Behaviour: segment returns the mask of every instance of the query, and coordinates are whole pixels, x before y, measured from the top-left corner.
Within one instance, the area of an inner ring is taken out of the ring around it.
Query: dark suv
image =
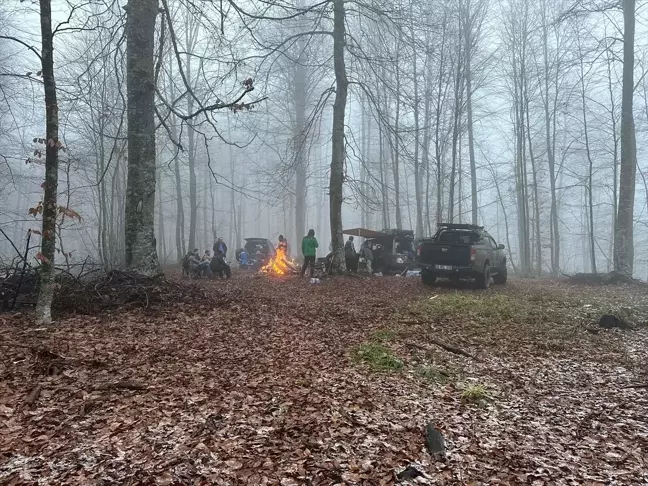
[[[499,244],[480,226],[475,225],[442,223],[438,225],[438,230],[434,237],[422,240],[417,252],[417,259],[420,266],[423,283],[430,285],[434,284],[437,278],[474,278],[477,286],[484,289],[489,288],[491,276],[495,284],[506,284],[507,277],[506,257],[504,253],[504,245]]]

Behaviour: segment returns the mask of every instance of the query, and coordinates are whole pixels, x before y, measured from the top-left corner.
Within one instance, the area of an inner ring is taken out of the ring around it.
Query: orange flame
[[[296,269],[294,263],[288,259],[285,248],[281,246],[277,248],[275,256],[268,261],[259,271],[263,273],[282,276],[285,275]]]

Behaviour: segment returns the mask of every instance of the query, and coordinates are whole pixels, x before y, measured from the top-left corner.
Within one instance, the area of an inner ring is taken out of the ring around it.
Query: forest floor
[[[0,484],[228,484],[270,485],[395,484],[399,472],[409,465],[424,474],[412,481],[419,484],[646,484],[648,480],[648,291],[637,286],[575,286],[563,281],[512,280],[505,286],[477,292],[467,285],[424,288],[418,278],[334,278],[315,286],[295,277],[283,280],[237,275],[231,281],[201,282],[196,289],[223,297],[217,305],[207,298],[204,304],[171,303],[155,310],[116,311],[106,316],[64,316],[52,327],[36,329],[21,315],[0,315]],[[445,435],[446,458],[431,458],[426,449],[423,430],[430,421]],[[623,315],[638,327],[631,331],[589,329],[607,311]],[[448,351],[438,344],[459,348],[471,356]]]

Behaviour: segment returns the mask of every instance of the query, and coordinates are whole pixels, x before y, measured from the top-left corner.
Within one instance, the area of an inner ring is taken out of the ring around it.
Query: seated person
[[[244,249],[242,249],[239,255],[239,258],[238,258],[240,266],[242,267],[246,267],[248,264],[248,254],[246,250]]]
[[[192,253],[188,255],[187,262],[188,260],[188,271],[189,275],[198,276],[202,276],[211,277],[212,273],[210,267],[210,261],[201,260],[199,256],[199,250],[195,248]]]
[[[229,279],[232,275],[230,266],[225,260],[223,253],[221,251],[217,250],[214,256],[211,261],[210,266],[211,271],[215,277],[217,274],[220,279],[224,276]]]

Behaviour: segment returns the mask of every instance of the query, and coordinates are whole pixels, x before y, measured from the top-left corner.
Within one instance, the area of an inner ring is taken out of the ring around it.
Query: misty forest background
[[[242,246],[244,237],[288,237],[295,257],[305,231],[314,228],[324,257],[332,240],[329,202],[334,134],[334,103],[342,79],[333,46],[340,29],[333,18],[343,10],[346,33],[343,45],[348,96],[344,116],[343,227],[413,229],[418,237],[433,235],[437,221],[478,222],[506,247],[513,271],[528,275],[611,271],[615,266],[615,232],[629,240],[630,271],[638,278],[648,279],[648,142],[648,47],[646,2],[624,1],[625,13],[620,3],[564,0],[432,0],[426,3],[404,0],[293,2],[161,0],[155,26],[154,66],[155,72],[156,178],[147,188],[155,202],[155,234],[159,263],[177,263],[190,248],[210,249],[216,237],[222,237],[232,250]],[[53,55],[59,118],[58,204],[65,208],[58,220],[57,265],[79,263],[89,256],[108,267],[124,266],[128,163],[126,8],[118,1],[52,0]],[[9,262],[25,244],[28,229],[40,229],[38,209],[45,177],[45,112],[41,58],[41,10],[38,3],[9,0],[0,13],[0,202],[0,258]],[[622,122],[622,104],[631,102],[630,117]],[[623,77],[635,95],[623,99]],[[631,122],[636,126],[636,155]]]

